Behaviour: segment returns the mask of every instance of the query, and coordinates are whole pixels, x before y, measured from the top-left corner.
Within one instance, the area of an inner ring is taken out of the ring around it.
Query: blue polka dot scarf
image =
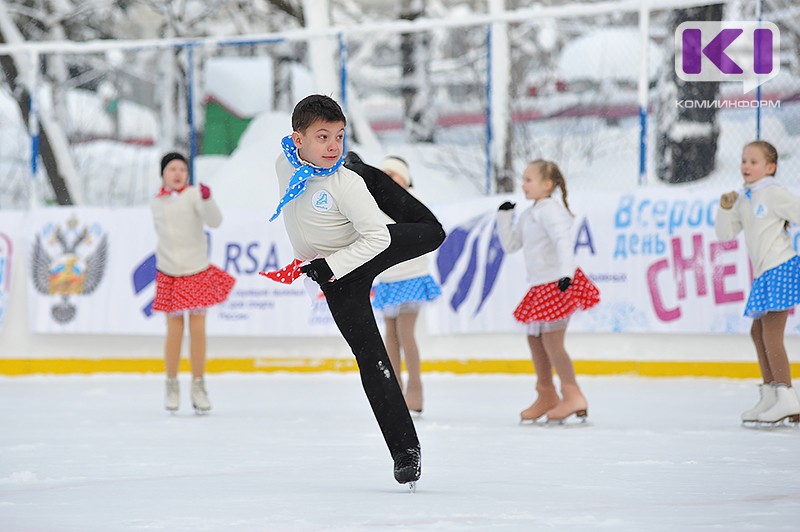
[[[289,183],[285,192],[279,203],[275,212],[269,220],[271,222],[279,216],[284,206],[301,195],[305,191],[307,180],[315,176],[327,176],[333,174],[339,169],[343,162],[342,156],[331,168],[326,169],[313,166],[300,160],[291,135],[288,135],[282,139],[281,144],[286,158],[295,169],[294,173],[291,177]]]

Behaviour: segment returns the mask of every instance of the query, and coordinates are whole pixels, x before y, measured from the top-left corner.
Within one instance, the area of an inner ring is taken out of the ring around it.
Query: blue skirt
[[[434,279],[430,275],[426,275],[406,280],[386,283],[380,282],[374,287],[375,295],[372,304],[374,308],[381,310],[388,306],[393,306],[408,302],[421,302],[433,300],[441,294],[441,289]]]
[[[782,264],[766,271],[754,280],[743,316],[756,319],[771,311],[784,311],[792,308],[800,303],[800,256],[796,256]]]

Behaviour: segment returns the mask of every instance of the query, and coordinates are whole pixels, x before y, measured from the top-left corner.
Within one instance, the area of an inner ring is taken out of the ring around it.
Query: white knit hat
[[[406,187],[411,186],[411,182],[409,170],[407,163],[398,157],[391,156],[384,159],[381,165],[382,171],[390,171],[404,179]]]

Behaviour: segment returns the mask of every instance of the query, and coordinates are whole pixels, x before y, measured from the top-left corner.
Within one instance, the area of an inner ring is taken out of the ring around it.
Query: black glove
[[[505,202],[499,206],[499,210],[501,211],[512,210],[515,208],[515,203],[514,203],[507,201]]]
[[[312,260],[309,264],[301,266],[300,270],[310,278],[321,286],[327,284],[334,276],[332,271],[325,260],[321,258]]]
[[[564,277],[558,280],[558,287],[561,292],[565,292],[572,284],[572,279],[569,277]]]

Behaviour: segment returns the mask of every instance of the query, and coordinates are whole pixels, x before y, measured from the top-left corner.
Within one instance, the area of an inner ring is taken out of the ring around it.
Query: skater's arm
[[[518,251],[522,246],[522,238],[521,231],[519,227],[519,223],[515,225],[513,224],[514,210],[510,209],[507,210],[499,210],[497,213],[497,230],[501,246],[506,253],[512,253]]]
[[[738,210],[738,202],[742,198],[734,199],[734,204],[727,208],[727,203],[724,208],[722,202],[720,206],[717,210],[715,222],[715,232],[719,241],[729,241],[734,239],[743,228]]]
[[[359,237],[351,244],[324,258],[338,280],[353,270],[369,261],[387,248],[390,243],[390,237],[388,229],[373,196],[369,192],[364,182],[360,179],[348,179],[337,198],[339,210],[352,224]]]
[[[191,187],[192,193],[197,196],[193,199],[195,203],[195,207],[204,224],[212,228],[219,227],[222,221],[222,214],[217,204],[212,196],[210,196],[205,199],[202,199],[200,187]]]

